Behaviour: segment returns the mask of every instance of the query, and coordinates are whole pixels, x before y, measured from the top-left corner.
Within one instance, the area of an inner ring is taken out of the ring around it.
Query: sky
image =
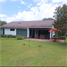
[[[45,18],[53,18],[53,17],[56,7],[61,6],[62,8],[63,4],[67,4],[67,0],[0,0],[0,20],[3,21],[7,21],[5,22],[9,23],[13,21],[36,21],[43,20]]]

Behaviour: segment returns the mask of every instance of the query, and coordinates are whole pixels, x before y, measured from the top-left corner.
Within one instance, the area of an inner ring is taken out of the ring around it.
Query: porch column
[[[55,32],[52,32],[52,38],[55,34]]]
[[[50,39],[51,37],[51,31],[50,33]]]
[[[29,28],[27,28],[27,38],[29,38]]]
[[[55,34],[55,32],[52,32],[52,38]],[[52,29],[54,29],[54,26],[52,26]]]
[[[35,31],[35,36],[36,34],[36,29]]]

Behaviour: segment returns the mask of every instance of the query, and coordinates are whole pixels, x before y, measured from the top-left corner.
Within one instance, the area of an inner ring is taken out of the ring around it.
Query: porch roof
[[[54,23],[54,20],[47,20],[43,21],[14,21],[6,24],[2,26],[0,26],[0,28],[52,28],[52,24]]]

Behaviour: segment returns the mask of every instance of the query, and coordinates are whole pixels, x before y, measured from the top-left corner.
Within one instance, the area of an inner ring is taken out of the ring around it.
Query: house
[[[7,34],[15,35],[19,35],[29,37],[34,38],[34,36],[38,36],[38,38],[41,36],[46,36],[46,38],[50,38],[53,37],[54,33],[53,32],[49,32],[50,29],[54,28],[52,24],[54,23],[54,20],[47,20],[43,21],[14,21],[4,25],[0,27],[1,29],[0,35],[1,34],[9,35]]]

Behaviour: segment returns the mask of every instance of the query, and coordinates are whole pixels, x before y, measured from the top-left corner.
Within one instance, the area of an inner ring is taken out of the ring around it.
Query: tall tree
[[[7,24],[7,22],[3,21],[0,20],[0,26],[5,25],[3,24]]]
[[[59,29],[63,32],[58,32],[60,36],[61,34],[63,36],[67,34],[66,30],[67,24],[67,5],[64,4],[61,8],[61,6],[58,6],[55,10],[55,15],[54,16],[55,20],[54,24],[53,24],[55,28]]]

